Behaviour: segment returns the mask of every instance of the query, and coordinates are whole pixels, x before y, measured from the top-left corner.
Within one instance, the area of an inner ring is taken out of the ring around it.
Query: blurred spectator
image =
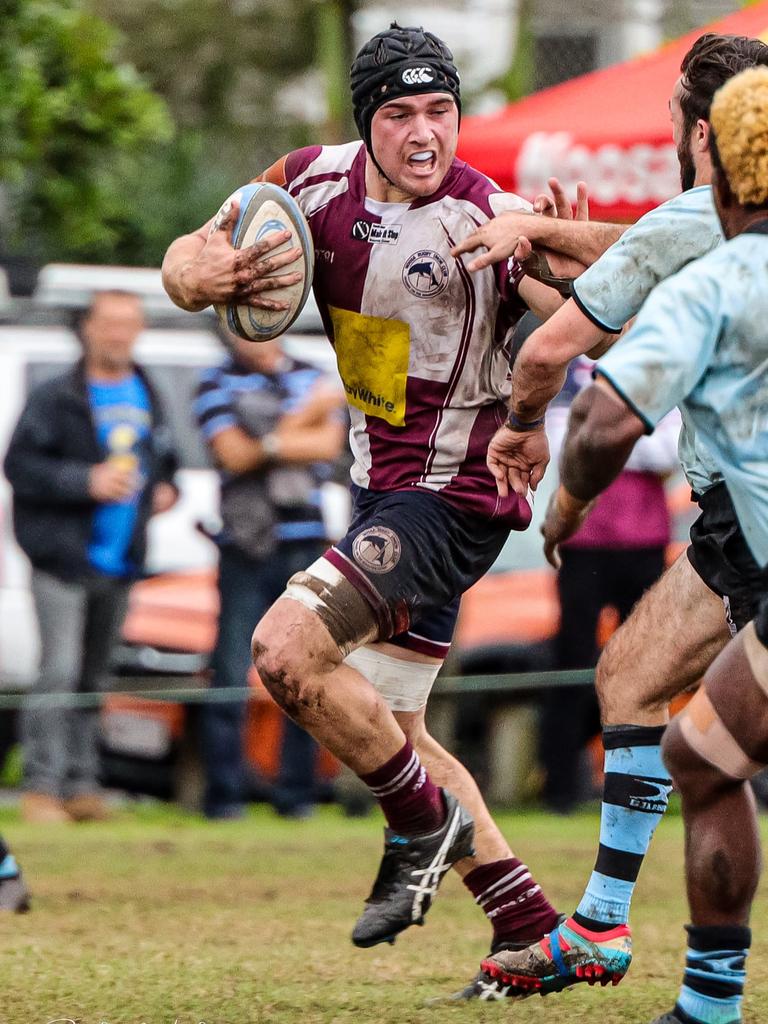
[[[283,351],[279,340],[256,344],[223,332],[229,355],[223,364],[204,372],[194,407],[200,428],[221,473],[221,533],[216,539],[220,549],[218,584],[220,603],[218,636],[212,658],[212,685],[216,687],[244,687],[251,664],[250,642],[254,627],[268,607],[281,595],[289,578],[313,562],[328,547],[320,502],[320,485],[341,452],[344,436],[343,393],[318,370],[295,360]],[[246,775],[243,742],[245,702],[239,699],[205,706],[202,718],[203,754],[206,773],[205,814],[210,818],[241,817],[246,797]],[[274,804],[285,816],[303,816],[310,812],[314,798],[317,746],[312,737],[286,718]]]
[[[665,479],[679,467],[676,444],[681,422],[677,410],[667,416],[652,434],[638,441],[625,469],[600,498],[577,535],[560,547],[561,565],[557,579],[561,618],[555,642],[555,669],[584,669],[596,665],[599,654],[597,631],[600,614],[607,605],[615,608],[622,623],[641,596],[660,577],[665,565],[665,550],[670,538],[670,521],[664,486]],[[553,811],[566,814],[588,795],[591,773],[582,756],[587,741],[600,731],[599,707],[593,686],[565,686],[546,692],[541,721],[540,752],[545,773],[544,800]],[[569,406],[578,391],[591,382],[593,362],[582,356],[572,362],[564,389],[546,416],[553,464],[557,462],[566,428]]]
[[[31,587],[39,624],[41,647],[40,674],[21,719],[24,768],[23,817],[30,822],[51,822],[103,819],[108,812],[98,785],[98,709],[45,707],[44,694],[99,691],[113,643],[123,621],[130,581],[142,572],[148,517],[171,507],[178,494],[171,481],[177,463],[157,397],[143,372],[132,360],[134,345],[144,325],[140,298],[122,291],[96,292],[78,327],[84,355],[73,368],[36,388],[29,396],[11,440],[4,469],[13,490],[14,527],[17,541],[32,563]]]

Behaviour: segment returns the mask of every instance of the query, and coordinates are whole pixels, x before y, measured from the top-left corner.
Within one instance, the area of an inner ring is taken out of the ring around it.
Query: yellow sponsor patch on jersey
[[[410,349],[410,327],[405,321],[375,317],[333,307],[329,307],[334,333],[334,341],[339,371],[349,403],[368,415],[380,418],[394,426],[405,426],[406,387]]]

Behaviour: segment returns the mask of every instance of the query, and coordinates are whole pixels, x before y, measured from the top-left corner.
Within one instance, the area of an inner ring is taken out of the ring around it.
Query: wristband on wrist
[[[277,436],[273,433],[267,433],[261,437],[260,441],[264,456],[269,461],[274,461],[279,457],[280,451],[280,444]]]
[[[535,420],[526,422],[519,419],[512,410],[509,410],[507,418],[504,425],[511,430],[517,432],[525,432],[535,430],[544,425],[545,419],[542,417]]]

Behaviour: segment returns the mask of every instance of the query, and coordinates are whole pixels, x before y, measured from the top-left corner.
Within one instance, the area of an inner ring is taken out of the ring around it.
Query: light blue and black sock
[[[13,855],[7,852],[0,862],[0,881],[6,879],[18,877],[19,873],[18,865]]]
[[[600,842],[597,860],[586,890],[572,918],[579,924],[593,931],[606,931],[628,921],[631,898],[643,860],[656,827],[666,809],[672,785],[661,756],[661,742],[665,727],[617,725],[604,727],[605,778],[601,817]]]
[[[746,926],[687,926],[688,946],[684,979],[674,1013],[683,1024],[738,1024],[742,1021],[741,1008],[746,971],[745,962],[751,942],[751,930]]]

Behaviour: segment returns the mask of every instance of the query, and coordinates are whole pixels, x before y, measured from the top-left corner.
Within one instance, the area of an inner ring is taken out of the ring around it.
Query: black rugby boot
[[[470,815],[451,794],[442,790],[446,813],[445,821],[439,829],[429,834],[409,837],[401,836],[386,827],[384,853],[374,885],[363,912],[353,928],[352,941],[356,946],[366,948],[382,942],[394,943],[396,935],[412,925],[422,924],[444,875],[457,861],[474,855],[474,822]]]

